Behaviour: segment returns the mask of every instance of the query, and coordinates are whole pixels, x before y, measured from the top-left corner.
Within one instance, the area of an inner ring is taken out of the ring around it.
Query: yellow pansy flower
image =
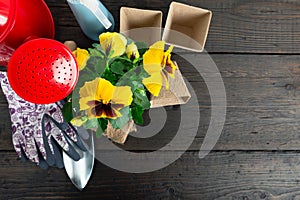
[[[84,49],[77,48],[73,53],[76,58],[78,65],[78,69],[81,70],[86,66],[87,60],[88,60],[90,56],[88,51]]]
[[[127,41],[125,37],[122,35],[118,33],[114,32],[105,32],[107,33],[103,33],[99,36],[100,44],[103,49],[106,53],[107,56],[110,55],[110,59],[111,58],[123,55],[125,53]],[[113,54],[111,56],[110,54],[113,50]]]
[[[132,101],[132,92],[130,86],[114,86],[108,81],[102,78],[96,78],[95,80],[88,82],[81,88],[79,92],[80,96],[79,105],[80,103],[80,110],[86,110],[89,118],[106,118],[115,119],[121,116],[119,110],[130,105]]]
[[[129,59],[133,60],[140,57],[140,55],[136,45],[133,43],[132,43],[128,45],[126,49],[126,54]]]
[[[143,83],[152,95],[157,96],[158,96],[162,87],[163,83],[164,81],[165,83],[167,91],[169,89],[169,85],[168,76],[169,76],[174,79],[175,71],[177,68],[175,64],[171,61],[171,53],[173,49],[173,46],[170,46],[168,50],[164,52],[165,43],[163,41],[159,41],[155,43],[149,48],[149,49],[143,56],[143,63],[145,71],[150,75],[150,77],[143,79]]]

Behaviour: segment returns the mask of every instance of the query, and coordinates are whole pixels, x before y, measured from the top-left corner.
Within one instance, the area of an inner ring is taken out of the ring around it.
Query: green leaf
[[[73,118],[72,102],[68,102],[64,104],[62,109],[62,113],[64,118],[66,121],[66,122],[70,122]]]
[[[76,88],[81,88],[86,82],[94,80],[96,77],[93,75],[92,77],[88,72],[84,71],[80,71],[80,73],[77,84],[76,83]]]
[[[102,53],[99,51],[93,48],[88,48],[88,49],[90,56],[92,56],[103,57]]]
[[[101,76],[104,71],[106,67],[106,59],[104,58],[102,58],[98,56],[91,56],[87,62],[86,71],[88,71],[88,69],[89,69],[96,72],[96,74],[92,74],[92,72],[90,72],[91,76],[94,77],[93,79],[97,77]]]
[[[103,133],[104,133],[107,128],[108,122],[108,120],[103,118],[98,118],[98,121],[99,125],[96,132],[96,137],[101,137]]]
[[[130,110],[129,106],[127,107],[126,107],[120,110],[120,112],[122,115],[122,116],[116,119],[110,119],[110,122],[115,129],[120,129],[125,126],[127,122],[131,119]]]
[[[130,86],[132,91],[134,91],[135,90],[134,85],[135,83],[135,85],[138,83],[134,82],[136,83],[132,82],[136,79],[137,79],[137,77],[135,73],[133,71],[133,74],[131,70],[130,72],[126,73],[122,76],[121,76],[119,80],[116,84],[118,86]]]
[[[99,126],[96,131],[96,137],[98,138],[102,136],[104,132],[102,129],[103,128],[99,128],[101,127]]]
[[[123,72],[124,68],[124,64],[120,61],[115,61],[117,62],[113,62],[110,67],[110,68],[112,72],[120,75],[124,75],[124,70]]]
[[[141,81],[145,78],[151,77],[150,76],[145,70],[143,66],[139,66],[139,71],[140,69],[139,73],[139,77]]]
[[[84,128],[89,129],[94,129],[98,128],[98,120],[95,118],[87,120],[83,126]]]
[[[92,47],[97,48],[101,45],[98,43],[94,43],[93,42]]]
[[[123,56],[118,58],[119,60],[127,62],[127,65],[132,66],[132,60],[130,58],[129,59],[125,53]],[[125,62],[124,64],[126,64]]]
[[[91,46],[96,47],[94,48],[103,54],[103,56],[106,56],[105,52],[101,45],[99,43],[95,43]]]
[[[137,88],[138,89],[144,89],[144,86],[141,80],[134,80],[136,81],[132,81],[133,85],[136,91]]]
[[[109,68],[106,68],[104,72],[101,77],[109,81],[114,85],[118,82],[119,78],[117,75],[112,72],[111,71]]]
[[[132,109],[131,107],[131,111],[132,117],[135,123],[139,125],[143,125],[144,121],[143,118],[143,114],[144,110],[141,106],[135,105],[134,105]]]
[[[106,53],[107,57],[110,58],[113,56],[114,52],[114,50],[110,50],[110,51],[109,53],[107,48]]]
[[[103,131],[105,131],[107,127],[108,123],[108,120],[103,118],[98,118],[98,122]]]
[[[141,107],[142,107],[143,110],[147,109],[151,109],[150,108],[151,105],[146,93],[145,90],[141,89],[138,89],[134,91],[134,97],[133,99],[134,103]]]
[[[106,67],[106,60],[102,59],[104,60],[98,60],[98,61],[94,66],[96,72],[100,77],[102,75]]]
[[[147,45],[145,42],[137,42],[135,43],[138,49],[140,56],[142,57],[143,54],[148,50]]]
[[[95,47],[93,48],[88,48],[89,51],[91,56],[98,56],[103,57],[107,56],[105,54],[105,52],[102,47],[99,43],[95,43],[91,45],[93,46],[91,47]]]
[[[124,56],[123,57],[119,57],[116,59],[115,60],[115,61],[120,62],[121,62],[124,67],[124,71],[125,73],[133,69],[134,67],[135,69],[135,64],[128,58]]]
[[[146,90],[142,82],[143,78],[149,76],[147,72],[146,72],[139,66],[134,69],[124,74],[121,78],[117,83],[116,85],[119,86],[130,86],[133,93],[137,90],[142,90],[145,92]]]
[[[135,58],[133,62],[134,64],[138,64],[139,62],[143,60],[140,56],[139,58]]]

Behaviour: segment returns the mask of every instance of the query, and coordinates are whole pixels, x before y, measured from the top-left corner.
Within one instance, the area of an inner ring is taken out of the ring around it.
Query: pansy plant
[[[176,66],[171,59],[172,46],[166,51],[164,51],[165,45],[164,41],[159,41],[154,44],[148,49],[144,43],[140,42],[134,42],[120,33],[110,32],[99,35],[100,44],[93,44],[93,48],[87,50],[78,48],[73,52],[77,60],[80,71],[79,79],[76,87],[68,98],[68,102],[65,104],[63,109],[64,117],[75,126],[83,126],[86,128],[96,130],[97,135],[101,135],[106,129],[108,122],[116,129],[122,128],[129,120],[133,119],[136,124],[143,124],[143,112],[150,108],[150,95],[158,96],[163,85],[169,90],[169,77],[174,78]]]

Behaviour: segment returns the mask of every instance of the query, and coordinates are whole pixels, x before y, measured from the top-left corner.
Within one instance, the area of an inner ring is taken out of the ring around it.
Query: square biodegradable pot
[[[126,7],[122,7],[120,11],[120,32],[124,34],[128,37],[135,41],[139,41],[144,42],[150,45],[159,40],[161,40],[162,13],[161,11],[153,10],[148,10],[133,8]]]
[[[163,39],[166,43],[182,48],[194,51],[199,52],[203,51],[205,44],[209,28],[212,15],[212,12],[208,10],[183,4],[182,3],[172,2],[168,14],[166,24],[163,35]]]

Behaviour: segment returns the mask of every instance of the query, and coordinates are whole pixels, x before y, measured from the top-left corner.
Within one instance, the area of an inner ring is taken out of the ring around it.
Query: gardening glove
[[[0,83],[9,105],[9,110],[12,123],[12,138],[14,147],[19,157],[23,157],[24,155],[31,161],[38,164],[46,162],[48,165],[52,166],[63,167],[63,163],[62,159],[61,150],[64,150],[69,156],[75,160],[79,160],[80,156],[69,143],[67,138],[76,144],[79,148],[83,150],[85,149],[75,129],[67,124],[63,123],[63,118],[59,104],[35,104],[27,101],[18,96],[12,89],[10,86],[5,72],[0,72]]]
[[[48,156],[46,161],[51,165],[54,164],[61,169],[63,166],[63,161],[61,151],[61,149],[65,151],[73,160],[77,161],[80,159],[80,155],[75,151],[74,146],[75,144],[80,150],[86,151],[86,149],[80,138],[76,129],[72,126],[64,121],[63,116],[61,110],[63,105],[60,101],[55,104],[51,104],[55,107],[50,107],[50,110],[47,111],[43,117],[42,122],[42,127],[43,135],[48,137],[43,137],[45,145],[46,151],[50,151],[53,153]],[[67,135],[67,137],[63,136]]]

